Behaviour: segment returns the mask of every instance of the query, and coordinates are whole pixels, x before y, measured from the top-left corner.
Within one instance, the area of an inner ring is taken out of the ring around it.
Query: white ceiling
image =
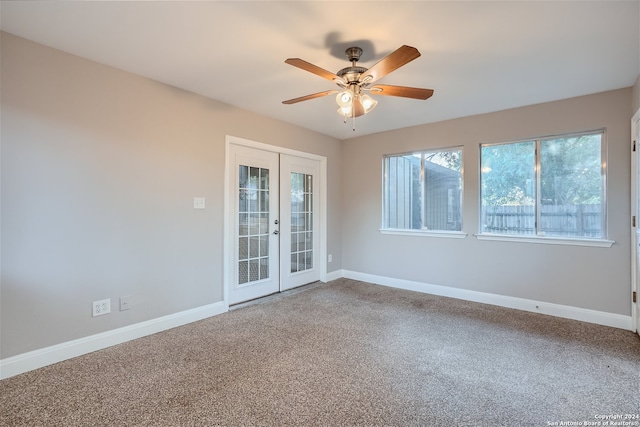
[[[632,86],[640,73],[640,0],[626,1],[531,1],[412,2],[274,1],[2,1],[0,7],[0,28],[4,31],[130,72],[176,86],[232,105],[341,139],[432,122]],[[405,43],[418,49],[422,56],[381,79],[378,83],[435,89],[435,95],[427,101],[380,96],[376,110],[356,120],[356,132],[338,115],[334,96],[284,106],[281,101],[338,87],[329,81],[284,63],[285,58],[298,57],[333,72],[349,65],[343,50],[353,45],[364,48],[361,66],[369,67]]]

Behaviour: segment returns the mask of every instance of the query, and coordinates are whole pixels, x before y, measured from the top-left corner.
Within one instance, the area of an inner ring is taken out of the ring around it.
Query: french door
[[[319,280],[320,276],[319,238],[320,234],[319,193],[319,163],[314,160],[288,155],[280,154],[280,179],[282,191],[280,198],[281,225],[280,242],[280,264],[281,290],[289,289]]]
[[[227,178],[228,191],[227,268],[227,300],[230,305],[257,298],[316,281],[321,278],[320,223],[320,193],[321,183],[320,162],[312,158],[228,143]]]

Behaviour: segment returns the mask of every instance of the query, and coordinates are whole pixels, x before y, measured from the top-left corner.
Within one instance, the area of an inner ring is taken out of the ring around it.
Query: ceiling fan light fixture
[[[378,102],[371,97],[365,94],[360,96],[360,101],[364,110],[365,114],[373,110],[376,106]]]
[[[343,107],[348,107],[350,108],[353,101],[353,95],[351,91],[350,90],[346,90],[337,94],[336,99],[338,106]]]
[[[353,111],[351,106],[344,106],[346,107],[342,107],[338,108],[337,112],[341,115],[345,117],[351,117]]]

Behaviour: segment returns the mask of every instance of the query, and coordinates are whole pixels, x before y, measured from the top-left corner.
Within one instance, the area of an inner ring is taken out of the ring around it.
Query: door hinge
[[[635,227],[636,227],[636,216],[632,216],[632,226]]]
[[[632,299],[633,303],[636,303],[637,301],[637,292],[633,291],[635,292],[632,292]]]
[[[633,147],[632,151],[635,152],[636,150],[636,140],[634,140],[633,143]]]

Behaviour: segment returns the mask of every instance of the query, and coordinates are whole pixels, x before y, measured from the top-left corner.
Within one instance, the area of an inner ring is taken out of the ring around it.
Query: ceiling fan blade
[[[308,62],[298,58],[290,58],[284,61],[288,64],[309,72],[310,72],[330,81],[334,81],[337,79],[341,81],[343,80],[335,74]]]
[[[328,90],[326,91],[325,91],[300,97],[288,100],[281,102],[284,104],[292,104],[304,101],[321,97],[337,93],[339,92],[336,90]]]
[[[410,46],[404,45],[399,48],[378,62],[362,74],[360,81],[365,84],[369,84],[381,78],[400,67],[419,57],[422,54],[415,48]]]
[[[430,89],[417,88],[402,86],[382,85],[378,84],[370,88],[370,93],[377,95],[381,95],[402,97],[418,99],[425,100],[429,98],[434,94],[434,90]]]

